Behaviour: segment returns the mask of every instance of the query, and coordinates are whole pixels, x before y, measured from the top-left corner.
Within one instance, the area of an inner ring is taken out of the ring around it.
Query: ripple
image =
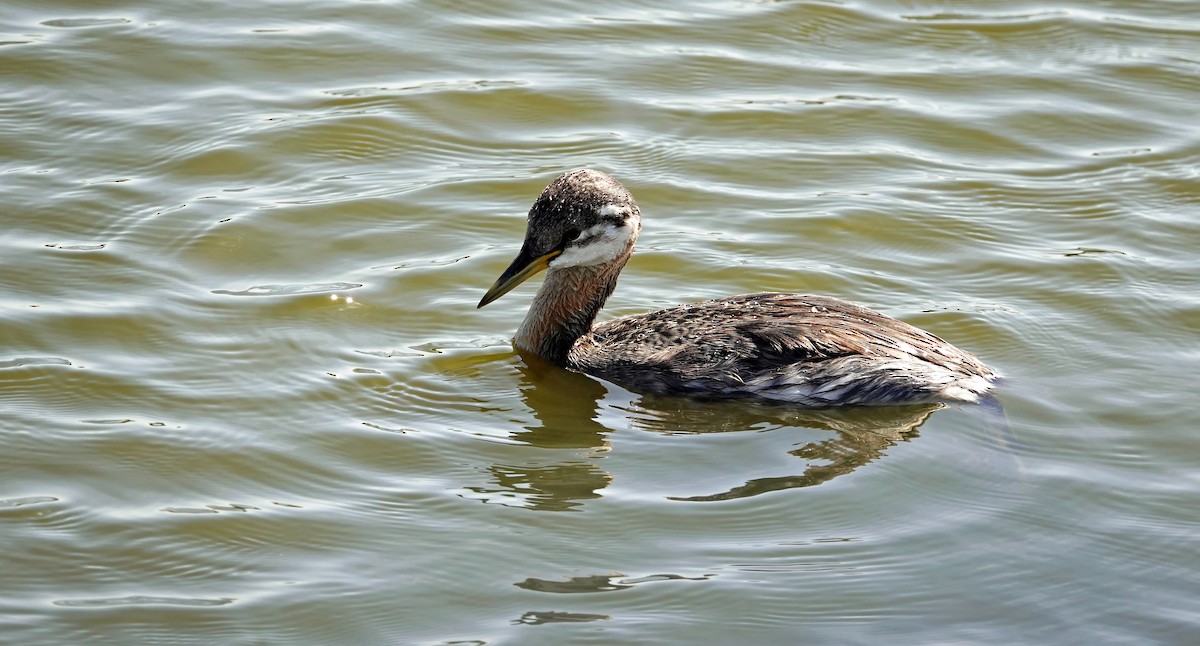
[[[237,600],[233,598],[192,598],[142,595],[133,595],[129,596],[105,598],[56,600],[52,604],[59,606],[80,608],[122,606],[170,606],[211,607],[228,605],[233,603]]]
[[[1065,257],[1074,257],[1092,255],[1099,255],[1112,254],[1124,256],[1129,254],[1123,251],[1112,249],[1088,248],[1080,247],[1076,247],[1070,250],[1056,252]]]
[[[985,24],[1042,21],[1066,17],[1071,14],[1063,10],[1051,10],[1029,13],[999,14],[965,13],[944,12],[933,14],[925,14],[901,15],[901,19],[921,22],[945,22],[959,24],[967,24],[974,23]]]
[[[123,18],[66,18],[43,21],[40,25],[59,28],[83,28],[114,25],[119,24],[129,24],[133,21]]]
[[[74,365],[70,360],[58,357],[20,357],[6,360],[0,360],[0,369],[30,366],[55,365]]]
[[[90,244],[64,244],[52,243],[44,245],[47,247],[70,251],[95,251],[104,249],[107,247],[107,243]]]
[[[376,86],[326,90],[325,93],[331,96],[357,99],[392,96],[400,94],[425,93],[429,92],[438,93],[450,91],[488,91],[496,89],[523,87],[529,85],[528,81],[518,79],[514,80],[494,79],[444,79],[423,81],[397,86]],[[361,105],[356,102],[350,105]]]
[[[432,267],[448,265],[470,259],[471,255],[456,255],[449,257],[444,257],[420,259],[411,259],[395,265],[390,265],[389,267],[396,270],[407,269],[419,267]],[[384,266],[372,268],[377,269],[384,268]]]
[[[28,496],[22,498],[4,499],[0,499],[0,509],[21,507],[26,506],[59,501],[59,498],[52,496]]]
[[[226,290],[211,290],[212,294],[239,296],[270,296],[293,295],[344,291],[361,287],[364,285],[355,283],[334,282],[333,283],[295,284],[274,284],[255,286],[238,291]]]
[[[171,507],[163,508],[161,511],[168,513],[179,514],[217,514],[227,512],[236,512],[243,513],[255,511],[259,511],[259,508],[249,505],[230,503],[231,504],[213,505],[207,505],[201,508],[193,507]]]
[[[1197,22],[1180,3],[932,6],[875,2],[608,3],[587,8],[496,2],[455,13],[424,3],[151,3],[142,18],[8,3],[2,80],[0,168],[6,196],[0,252],[0,463],[5,564],[0,603],[11,643],[149,643],[169,641],[320,643],[793,643],[1077,641],[1180,644],[1197,632],[1194,435],[1197,298]],[[1011,376],[1000,392],[1021,446],[1003,447],[970,408],[838,414],[651,399],[582,375],[530,364],[510,348],[533,286],[479,312],[473,305],[518,249],[529,203],[557,172],[582,165],[608,169],[628,184],[645,213],[643,238],[603,318],[718,295],[768,289],[833,294],[890,311],[979,353]]]

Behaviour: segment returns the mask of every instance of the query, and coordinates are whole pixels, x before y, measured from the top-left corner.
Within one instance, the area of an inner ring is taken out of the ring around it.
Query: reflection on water
[[[521,588],[540,592],[559,593],[586,593],[616,591],[628,588],[632,586],[618,581],[619,575],[587,575],[571,577],[564,581],[556,581],[534,578],[529,578],[514,585]]]
[[[513,621],[514,624],[538,625],[552,623],[574,623],[587,622],[612,619],[610,615],[553,611],[530,611],[525,613],[518,619]]]
[[[578,508],[582,500],[600,498],[598,490],[607,486],[611,480],[610,476],[595,464],[575,461],[544,467],[509,465],[496,465],[488,469],[494,479],[494,486],[466,488],[486,497],[495,494],[502,494],[506,497],[520,499],[526,508],[545,511],[570,511]]]
[[[723,404],[644,398],[630,416],[635,425],[650,430],[669,433],[717,433],[792,427],[831,431],[833,435],[827,439],[804,443],[788,453],[806,461],[808,465],[802,473],[794,476],[757,478],[723,492],[709,495],[671,498],[684,501],[712,501],[742,498],[780,490],[817,485],[850,472],[883,456],[886,449],[899,441],[906,441],[917,436],[917,430],[933,412],[945,406],[938,404],[860,409],[797,409],[774,405],[750,403],[732,407]]]
[[[669,498],[681,501],[714,501],[748,497],[775,491],[817,485],[879,459],[890,445],[916,437],[918,429],[941,404],[861,409],[808,410],[755,402],[706,402],[656,395],[637,398],[631,404],[617,406],[633,428],[667,434],[729,433],[770,429],[799,428],[831,432],[828,438],[802,444],[788,453],[806,462],[803,472],[795,476],[757,478],[723,492],[699,496]],[[571,450],[550,464],[494,464],[489,470],[493,478],[492,486],[468,488],[487,497],[498,495],[508,500],[517,499],[524,508],[548,511],[578,510],[581,501],[602,497],[599,492],[611,483],[612,476],[601,468],[599,458],[611,448],[607,436],[613,431],[600,422],[602,408],[615,406],[604,401],[610,391],[601,381],[545,363],[529,355],[519,362],[521,398],[538,422],[513,433],[512,438],[538,448]]]
[[[528,426],[514,433],[514,438],[532,445],[545,448],[606,448],[609,429],[599,422],[601,401],[609,391],[600,381],[585,375],[560,368],[532,355],[522,355],[520,390],[522,400],[530,409],[540,424]]]
[[[150,605],[206,607],[227,605],[233,603],[236,599],[226,598],[203,599],[199,598],[179,598],[155,596],[134,595],[130,596],[109,598],[56,600],[52,603],[57,606],[70,607],[88,607],[121,606],[125,605],[142,606]]]
[[[7,2],[0,6],[0,193],[0,442],[0,631],[4,643],[250,642],[423,644],[484,643],[862,643],[1191,643],[1200,630],[1195,500],[1200,498],[1193,408],[1200,318],[1196,170],[1200,157],[1197,2],[1010,3],[818,2],[573,3],[263,2]],[[474,303],[509,261],[531,199],[557,173],[584,165],[608,170],[631,186],[647,216],[643,238],[604,317],[763,289],[835,295],[897,315],[977,353],[1012,376],[1002,395],[1022,444],[998,447],[976,409],[821,412],[652,398],[514,356],[508,344],[533,291],[478,312]],[[662,574],[714,575],[703,584]]]
[[[562,581],[557,581],[534,578],[528,578],[513,585],[520,588],[540,592],[567,594],[609,592],[627,589],[640,584],[665,581],[702,581],[711,578],[707,576],[688,577],[674,574],[659,574],[637,577],[628,577],[618,574],[612,575],[589,575],[570,577]]]
[[[533,357],[527,357],[519,363],[521,399],[538,421],[512,433],[511,438],[538,448],[568,450],[571,459],[552,458],[552,463],[496,464],[488,468],[495,482],[492,486],[467,488],[489,499],[498,495],[497,502],[510,505],[514,499],[520,501],[519,506],[546,511],[565,511],[578,509],[581,501],[600,497],[598,491],[610,485],[611,476],[600,467],[596,458],[609,448],[607,437],[609,430],[598,421],[600,402],[607,392],[603,384],[584,375],[564,370]]]

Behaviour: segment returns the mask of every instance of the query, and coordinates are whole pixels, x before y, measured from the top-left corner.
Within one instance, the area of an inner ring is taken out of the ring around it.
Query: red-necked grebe
[[[478,308],[494,301],[539,271],[548,270],[544,281],[514,339],[515,347],[567,368],[599,377],[636,391],[716,398],[754,397],[812,406],[877,405],[947,401],[976,402],[990,389],[997,375],[976,357],[923,330],[861,306],[827,296],[763,293],[725,297],[621,318],[592,326],[598,313],[615,288],[619,274],[629,258],[641,228],[640,211],[629,191],[607,174],[583,168],[563,174],[548,185],[530,209],[524,242],[518,256],[480,300]]]

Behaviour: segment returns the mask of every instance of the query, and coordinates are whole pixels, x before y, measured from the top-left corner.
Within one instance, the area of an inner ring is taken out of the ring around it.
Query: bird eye
[[[564,245],[578,238],[581,234],[580,229],[576,228],[569,228],[565,233],[562,242],[563,246]]]

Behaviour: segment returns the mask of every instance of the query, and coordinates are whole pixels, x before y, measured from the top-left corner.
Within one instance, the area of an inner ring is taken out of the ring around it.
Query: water
[[[721,2],[567,4],[479,3],[447,8],[419,2],[191,3],[163,0],[141,4],[8,2],[0,13],[0,427],[0,631],[11,643],[760,643],[1194,643],[1200,633],[1200,451],[1194,407],[1200,366],[1200,119],[1200,10],[1194,2]],[[527,206],[558,172],[586,165],[608,170],[629,186],[645,213],[642,240],[604,317],[739,292],[775,290],[835,294],[903,318],[978,354],[1008,377],[1001,392],[1014,437],[999,436],[976,408],[924,408],[835,414],[643,397],[609,384],[522,362],[508,344],[534,288],[528,284],[481,311],[473,306],[519,248]]]

